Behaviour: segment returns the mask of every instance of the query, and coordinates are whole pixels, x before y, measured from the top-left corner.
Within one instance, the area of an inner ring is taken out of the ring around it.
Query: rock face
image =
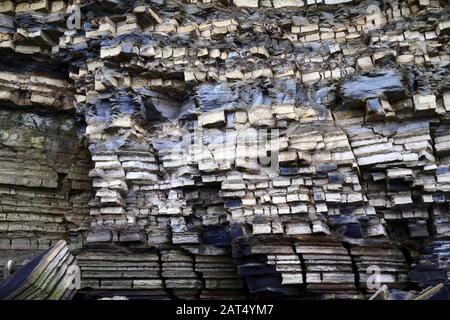
[[[450,5],[445,0],[371,1],[348,0],[262,1],[86,1],[0,1],[0,263],[20,266],[64,238],[81,269],[81,286],[76,298],[122,297],[147,299],[288,297],[293,298],[367,298],[383,284],[395,289],[408,289],[448,282],[446,258],[450,228],[450,124],[450,74],[449,67]]]

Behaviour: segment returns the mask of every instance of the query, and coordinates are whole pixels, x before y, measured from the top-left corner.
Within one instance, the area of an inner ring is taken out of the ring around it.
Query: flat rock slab
[[[388,70],[390,71],[380,72],[375,74],[356,76],[349,81],[343,84],[341,88],[341,93],[343,100],[343,104],[346,106],[361,106],[368,98],[375,98],[384,96],[388,98],[389,101],[395,101],[405,96],[405,88],[402,82],[402,77],[400,73],[394,70]]]

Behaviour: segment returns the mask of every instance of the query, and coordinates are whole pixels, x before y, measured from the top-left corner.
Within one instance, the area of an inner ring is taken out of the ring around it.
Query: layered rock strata
[[[448,207],[450,182],[450,137],[448,117],[450,110],[449,59],[450,7],[447,1],[429,0],[385,1],[330,0],[272,1],[237,0],[231,1],[59,1],[0,1],[0,263],[14,259],[19,266],[61,239],[67,239],[82,271],[79,298],[121,295],[138,298],[261,298],[365,298],[377,290],[379,282],[401,290],[427,284],[420,276],[426,261],[442,260],[450,230]],[[438,280],[447,279],[445,266],[440,266]]]

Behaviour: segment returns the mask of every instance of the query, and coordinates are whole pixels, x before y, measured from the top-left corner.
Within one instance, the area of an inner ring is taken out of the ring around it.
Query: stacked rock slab
[[[0,262],[3,266],[11,259],[16,270],[32,258],[45,251],[62,239],[70,238],[72,247],[82,246],[82,242],[89,227],[89,210],[88,203],[92,197],[92,184],[88,176],[91,165],[90,153],[80,142],[77,136],[77,122],[73,114],[62,112],[58,104],[49,109],[38,107],[25,109],[16,101],[14,105],[1,100],[0,108]],[[34,93],[30,90],[41,90],[55,98],[56,92],[60,94],[65,90],[69,90],[68,80],[60,80],[53,74],[43,72],[21,73],[18,69],[5,85],[17,88],[21,95],[33,97]],[[2,83],[2,93],[15,92],[10,88],[4,88]],[[1,75],[9,75],[10,71],[0,71]],[[29,67],[33,67],[31,59]],[[45,69],[45,64],[39,67]]]
[[[76,256],[76,262],[81,271],[81,288],[92,288],[93,292],[86,293],[92,298],[99,297],[113,293],[116,295],[125,295],[136,298],[168,299],[168,295],[163,288],[163,281],[161,280],[160,259],[157,253],[147,250],[139,254],[116,250],[112,251],[108,250],[86,250]]]
[[[448,289],[449,285],[449,278],[448,273],[449,269],[449,265],[448,261],[449,257],[449,241],[441,240],[439,241],[435,241],[425,246],[423,251],[423,255],[421,255],[419,261],[411,268],[410,275],[411,281],[416,282],[421,288],[425,288],[431,285],[435,285],[442,282]]]
[[[448,207],[450,143],[448,113],[450,109],[449,54],[450,18],[448,1],[403,0],[388,5],[385,1],[333,0],[283,1],[108,1],[0,1],[0,263],[16,258],[19,265],[63,238],[68,240],[82,272],[82,287],[78,296],[91,297],[122,295],[135,298],[173,299],[273,297],[284,298],[365,298],[374,292],[370,270],[379,270],[381,282],[400,289],[413,285],[408,277],[409,263],[416,263],[425,240],[445,241],[450,236]]]
[[[67,244],[64,240],[60,240],[51,248],[33,259],[17,272],[0,284],[0,300],[57,300],[70,299],[75,295],[80,278],[79,269],[75,263],[75,258],[71,253]]]

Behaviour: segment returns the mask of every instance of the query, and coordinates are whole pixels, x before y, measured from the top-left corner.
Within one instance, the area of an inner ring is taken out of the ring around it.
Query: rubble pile
[[[418,290],[447,281],[446,248],[450,233],[449,197],[450,187],[450,74],[449,67],[450,5],[446,0],[363,1],[349,0],[256,1],[252,0],[206,1],[150,0],[0,1],[0,264],[12,259],[20,266],[62,239],[66,239],[81,271],[81,286],[76,298],[213,299],[259,298],[264,297],[318,299],[366,299],[380,288],[372,285],[372,271],[379,272],[379,280],[393,290]]]

